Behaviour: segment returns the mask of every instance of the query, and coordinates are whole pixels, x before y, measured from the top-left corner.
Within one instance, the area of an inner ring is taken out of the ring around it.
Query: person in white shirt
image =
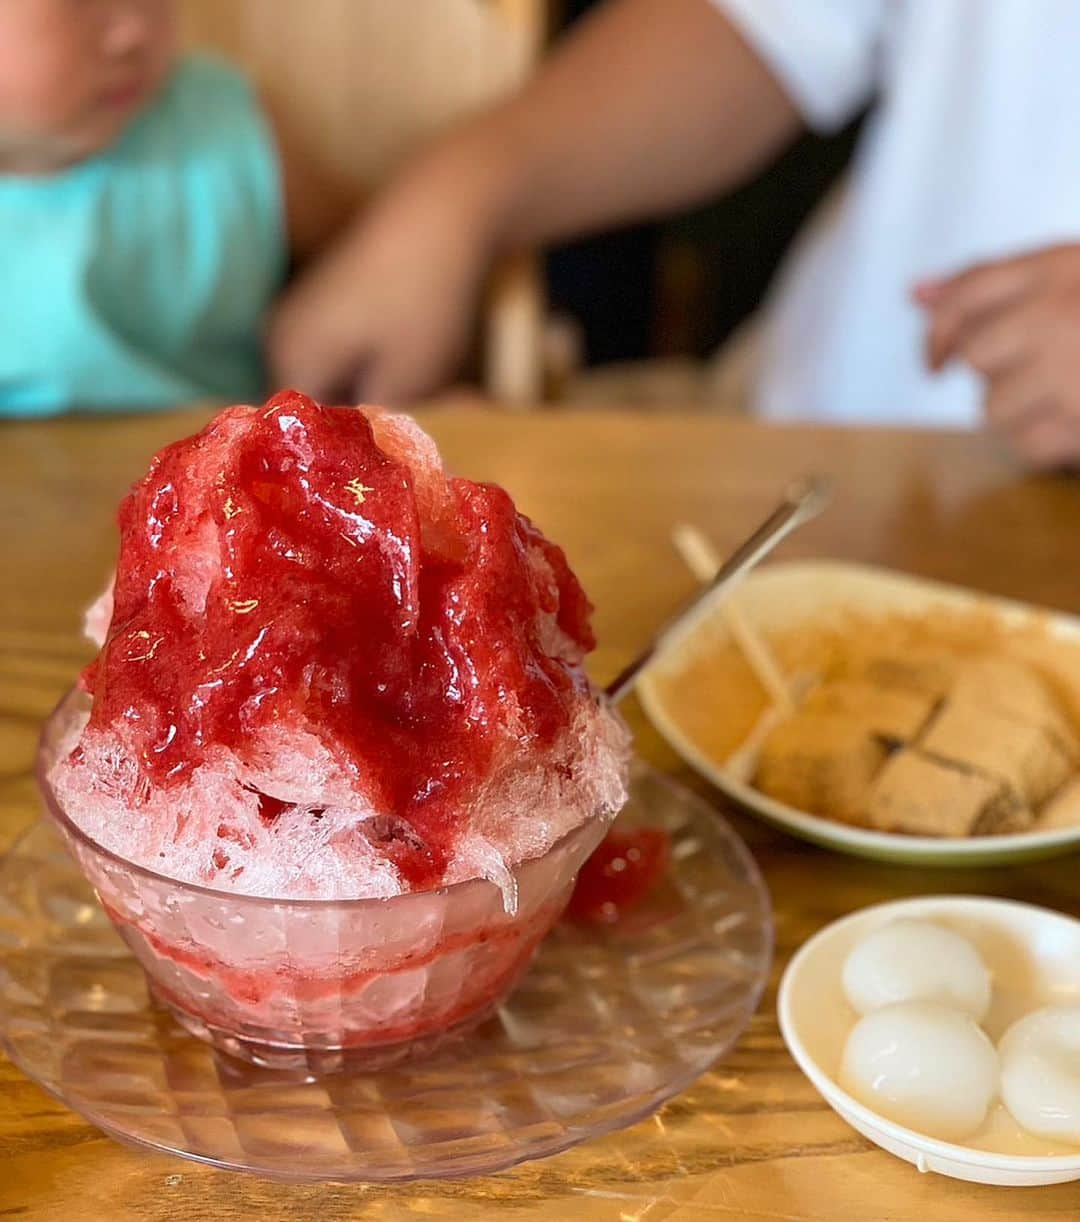
[[[270,351],[279,379],[325,395],[361,379],[365,396],[400,402],[437,388],[451,374],[466,339],[485,271],[497,254],[684,207],[740,183],[805,128],[830,131],[873,102],[843,197],[792,255],[766,312],[764,358],[752,402],[768,418],[964,427],[988,421],[1033,465],[1080,462],[1080,4],[1075,0],[611,0],[562,44],[520,93],[453,130],[404,170],[323,267],[316,266],[286,297],[270,332]]]

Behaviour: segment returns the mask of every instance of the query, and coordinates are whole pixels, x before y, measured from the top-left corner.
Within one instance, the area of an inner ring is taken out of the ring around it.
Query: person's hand
[[[440,388],[453,376],[467,342],[489,252],[490,236],[485,230],[483,213],[445,172],[417,169],[389,189],[329,252],[301,274],[276,306],[267,335],[268,353],[274,384],[296,388],[324,401],[338,398],[388,404],[404,403]]]
[[[931,369],[939,370],[952,361],[964,362],[986,379],[986,418],[1009,439],[1016,451],[1034,467],[1054,467],[1080,463],[1080,243],[1049,247],[1030,254],[975,266],[949,278],[924,282],[915,288],[915,298],[927,311],[926,359]]]

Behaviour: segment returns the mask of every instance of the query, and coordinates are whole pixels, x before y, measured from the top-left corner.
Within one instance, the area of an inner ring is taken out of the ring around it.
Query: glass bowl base
[[[247,1038],[209,1023],[165,998],[149,983],[148,990],[152,1003],[170,1014],[185,1031],[222,1053],[256,1066],[270,1069],[307,1071],[317,1075],[336,1073],[372,1073],[393,1068],[406,1062],[427,1058],[439,1050],[464,1038],[492,1015],[496,1007],[492,1002],[442,1031],[397,1043],[364,1047],[325,1047],[289,1044],[275,1044]]]

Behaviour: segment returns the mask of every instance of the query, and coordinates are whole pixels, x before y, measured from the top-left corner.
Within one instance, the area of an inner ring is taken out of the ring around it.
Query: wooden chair
[[[546,0],[181,0],[182,35],[189,44],[215,48],[246,68],[307,141],[312,157],[360,192],[370,190],[418,145],[444,125],[512,89],[528,71],[541,50]],[[508,260],[494,272],[484,322],[484,382],[491,396],[511,404],[535,403],[541,396],[543,300],[538,262],[530,256]]]

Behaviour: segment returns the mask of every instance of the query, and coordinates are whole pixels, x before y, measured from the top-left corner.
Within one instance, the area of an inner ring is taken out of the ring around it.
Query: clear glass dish
[[[303,1066],[266,1068],[226,1055],[183,1029],[149,992],[146,975],[108,920],[50,818],[34,825],[0,863],[0,1040],[15,1064],[54,1095],[119,1140],[224,1167],[283,1179],[387,1181],[484,1174],[591,1141],[552,1170],[539,1173],[538,1184],[616,1185],[621,1166],[637,1180],[654,1161],[657,1175],[716,1159],[717,1117],[731,1106],[735,1068],[709,1074],[659,1128],[643,1128],[617,1142],[590,1140],[634,1124],[695,1081],[732,1047],[757,1007],[772,956],[769,897],[747,848],[708,802],[639,766],[619,827],[659,826],[672,840],[667,872],[645,899],[622,920],[602,928],[557,921],[520,982],[471,1033],[446,1041],[429,1056],[372,1070],[365,1053],[313,1054]]]

